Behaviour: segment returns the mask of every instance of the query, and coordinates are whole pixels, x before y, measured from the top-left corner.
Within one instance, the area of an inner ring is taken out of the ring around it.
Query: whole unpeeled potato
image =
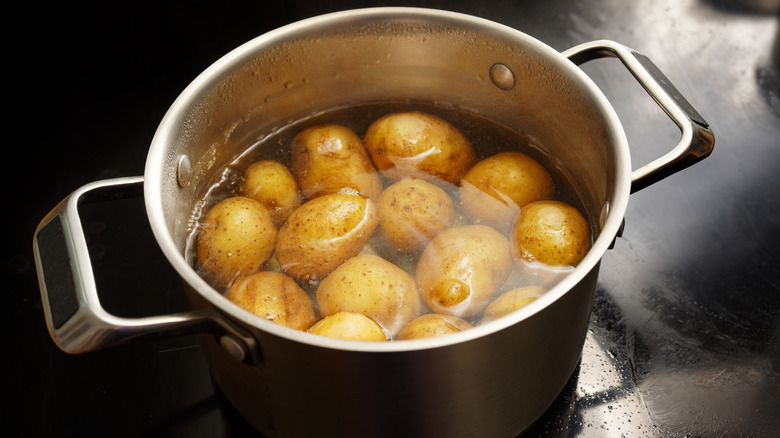
[[[225,297],[242,308],[258,316],[284,326],[299,330],[307,330],[316,320],[313,305],[309,296],[293,279],[282,273],[267,271],[264,271],[237,279],[226,292]]]
[[[516,288],[502,294],[495,298],[486,308],[483,315],[483,322],[491,321],[503,316],[507,315],[529,304],[544,294],[547,290],[541,287],[535,286],[525,286]]]
[[[468,171],[461,181],[459,189],[461,204],[467,216],[472,220],[492,226],[501,231],[508,231],[521,208],[528,203],[551,198],[555,192],[552,178],[546,169],[538,162],[532,158],[519,152],[503,152],[489,157],[479,162]]]
[[[413,252],[422,250],[433,237],[444,229],[453,226],[455,215],[454,207],[451,199],[447,193],[439,187],[420,179],[405,178],[393,184],[384,190],[378,199],[379,213],[379,232],[385,240],[393,249],[404,252]]]
[[[202,223],[197,239],[197,259],[201,270],[217,288],[226,288],[237,278],[258,272],[273,253],[277,231],[267,210],[258,202],[249,198],[239,196],[226,199],[213,206],[208,212]]]
[[[590,229],[587,221],[578,209],[565,203],[552,200],[546,200],[528,204],[523,207],[514,224],[510,239],[513,258],[518,266],[522,267],[523,261],[532,262],[536,261],[553,266],[569,265],[576,266],[582,259],[590,248]]]
[[[422,305],[414,279],[407,273],[392,263],[376,255],[362,254],[345,261],[322,281],[317,288],[316,297],[321,315],[325,316],[344,311],[364,314],[375,320],[392,335],[397,334],[400,329],[420,314]]]
[[[470,142],[463,133],[450,123],[436,116],[419,112],[404,112],[387,115],[373,122],[366,131],[364,142],[377,168],[388,178],[397,180],[405,177],[422,178],[433,182],[442,180],[457,185],[462,177],[471,166],[476,158]]]
[[[379,195],[383,188],[377,171],[372,162],[360,137],[351,130],[341,125],[328,124],[310,127],[297,134],[291,143],[292,161],[292,171],[305,196],[309,199],[325,194],[337,192],[344,189],[352,190],[370,199]]]
[[[254,199],[262,204],[268,211],[274,224],[278,226],[284,222],[293,210],[302,203],[302,197],[298,185],[289,169],[279,162],[272,160],[262,160],[254,163],[244,172],[240,186],[241,195]]]
[[[436,235],[422,253],[416,269],[416,280],[421,296],[430,309],[434,312],[462,317],[467,317],[481,312],[492,298],[496,291],[508,277],[512,268],[512,258],[507,238],[491,227],[484,225],[467,225],[450,228]]]
[[[465,330],[474,327],[468,322],[455,316],[433,313],[429,313],[421,316],[413,320],[403,328],[397,336],[397,340],[407,340],[428,338],[440,336]]]
[[[309,281],[321,279],[325,277],[343,262],[359,253],[378,225],[378,212],[374,202],[358,194],[344,193],[332,193],[317,197],[303,204],[294,211],[278,232],[275,257],[285,273],[298,280]]]
[[[370,341],[390,341],[389,336],[378,323],[369,317],[360,313],[348,312],[340,312],[323,318],[318,321],[307,330],[310,333],[322,336],[349,340]]]

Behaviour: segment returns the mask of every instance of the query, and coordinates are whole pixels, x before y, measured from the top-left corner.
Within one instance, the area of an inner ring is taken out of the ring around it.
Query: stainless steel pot
[[[144,176],[94,182],[74,192],[43,220],[33,241],[47,323],[53,339],[65,352],[80,353],[149,337],[196,331],[204,333],[203,345],[215,379],[236,408],[258,429],[268,436],[511,436],[522,432],[548,408],[575,370],[584,341],[601,258],[619,234],[630,193],[704,158],[712,151],[713,137],[707,124],[645,56],[612,41],[596,41],[560,53],[517,30],[471,16],[435,10],[407,8],[381,8],[340,12],[294,23],[261,36],[232,51],[198,76],[173,104],[162,121],[150,148]],[[583,262],[544,296],[514,314],[463,332],[434,339],[387,343],[364,343],[319,337],[289,329],[244,312],[207,284],[186,259],[187,222],[194,206],[215,173],[257,139],[292,122],[326,109],[384,101],[423,101],[474,112],[529,133],[566,167],[578,184],[588,214],[597,219],[598,236]],[[79,204],[109,197],[140,195],[142,187],[152,231],[167,259],[182,278],[193,302],[193,312],[128,320],[111,315],[100,306],[78,213]],[[617,116],[599,89],[576,65],[604,56],[618,57],[681,129],[681,141],[665,156],[632,172],[627,141]]]

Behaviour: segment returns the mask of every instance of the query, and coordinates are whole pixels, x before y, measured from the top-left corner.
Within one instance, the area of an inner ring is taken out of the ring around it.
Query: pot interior
[[[246,43],[212,65],[184,91],[163,120],[150,149],[145,177],[145,194],[151,225],[164,252],[184,280],[217,305],[222,297],[208,286],[185,259],[188,236],[194,225],[192,213],[211,184],[219,179],[224,166],[241,156],[247,147],[299,120],[315,117],[322,112],[357,105],[381,103],[422,103],[477,114],[527,134],[546,153],[557,160],[576,185],[583,206],[592,221],[597,238],[590,253],[577,269],[580,277],[596,264],[617,232],[627,202],[629,161],[624,136],[616,116],[596,86],[576,66],[552,49],[519,31],[473,17],[439,11],[391,8],[374,10],[360,10],[309,19],[278,29]]]

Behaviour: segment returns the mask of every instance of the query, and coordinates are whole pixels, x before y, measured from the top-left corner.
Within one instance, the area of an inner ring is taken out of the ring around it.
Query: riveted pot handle
[[[137,318],[125,318],[112,315],[101,306],[97,291],[88,249],[78,210],[79,204],[143,196],[143,177],[127,177],[94,182],[86,185],[73,192],[46,216],[35,232],[33,246],[46,322],[51,336],[60,349],[68,353],[77,354],[119,345],[145,338],[209,332],[214,333],[230,353],[241,360],[251,363],[259,361],[259,352],[255,339],[225,319],[213,308],[166,315]]]
[[[635,192],[691,165],[706,157],[712,152],[714,145],[714,137],[709,125],[671,83],[668,79],[649,58],[621,44],[607,40],[600,40],[579,45],[562,53],[577,65],[596,59],[606,57],[618,57],[626,67],[654,100],[678,126],[681,130],[681,139],[671,151],[648,164],[634,170],[631,175],[632,183],[631,191]]]

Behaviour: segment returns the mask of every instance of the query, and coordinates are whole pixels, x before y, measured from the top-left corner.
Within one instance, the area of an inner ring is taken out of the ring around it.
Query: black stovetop
[[[557,401],[527,436],[773,436],[780,428],[780,199],[780,100],[778,0],[663,0],[631,3],[615,0],[483,2],[451,1],[374,2],[370,1],[300,2],[293,0],[266,6],[264,1],[184,4],[113,4],[111,9],[99,10],[67,4],[49,8],[30,6],[7,13],[7,22],[19,21],[20,31],[6,25],[6,87],[12,97],[7,109],[4,178],[6,198],[3,245],[4,285],[1,322],[6,341],[2,362],[0,428],[27,436],[165,436],[214,437],[253,436],[253,432],[213,384],[196,337],[167,338],[75,356],[60,352],[51,340],[45,326],[32,255],[32,233],[44,215],[73,190],[86,183],[110,177],[142,175],[150,138],[168,106],[199,72],[239,44],[282,25],[321,13],[366,6],[393,5],[434,7],[472,14],[517,28],[560,50],[595,39],[614,39],[651,57],[715,130],[715,152],[704,161],[632,195],[626,217],[625,233],[603,259],[590,327],[581,364]],[[84,213],[100,289],[110,293],[109,309],[129,317],[187,309],[179,281],[155,246],[139,199]],[[636,167],[652,160],[676,144],[680,133],[617,62],[604,60],[582,66],[606,93],[624,124]]]

